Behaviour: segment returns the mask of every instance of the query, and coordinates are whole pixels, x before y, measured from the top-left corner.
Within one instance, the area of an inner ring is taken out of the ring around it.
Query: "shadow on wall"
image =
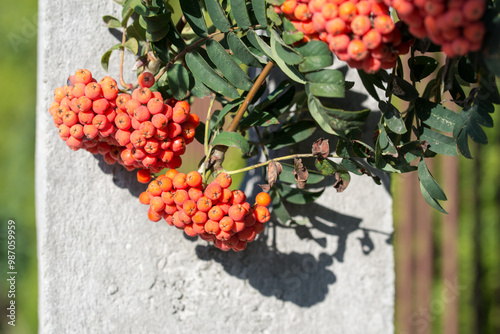
[[[129,171],[119,164],[117,163],[110,165],[105,162],[101,154],[96,154],[92,156],[98,161],[98,165],[101,170],[106,174],[113,174],[113,183],[120,188],[128,189],[132,196],[138,198],[141,193],[146,190],[148,185],[146,184],[139,183],[136,176],[137,170]]]
[[[297,225],[288,227],[279,225],[268,225],[264,233],[254,242],[249,244],[247,249],[241,253],[223,252],[213,246],[196,246],[196,254],[201,260],[218,262],[228,274],[248,281],[251,286],[256,289],[264,296],[273,296],[279,300],[291,302],[301,307],[310,307],[324,300],[329,290],[329,285],[336,283],[336,276],[332,268],[335,259],[339,262],[344,262],[348,236],[353,232],[359,230],[363,231],[363,237],[358,239],[360,243],[360,248],[364,255],[369,255],[375,248],[369,233],[385,234],[388,238],[387,243],[391,245],[391,235],[380,231],[361,228],[361,219],[336,212],[317,204],[310,204],[307,209],[316,214],[310,218],[311,227]],[[323,248],[327,248],[327,238],[314,238],[311,232],[315,230],[338,237],[336,250],[331,254],[325,251],[316,258],[313,254],[292,252],[287,254],[279,251],[275,246],[276,235],[280,229],[294,229],[299,239],[308,239],[317,243]]]

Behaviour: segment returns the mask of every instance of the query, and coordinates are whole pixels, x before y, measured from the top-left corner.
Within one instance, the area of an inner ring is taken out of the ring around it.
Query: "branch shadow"
[[[315,212],[311,216],[307,227],[299,225],[285,226],[274,224],[267,226],[263,234],[254,243],[249,243],[247,249],[241,253],[224,252],[210,245],[196,247],[196,254],[201,260],[218,262],[228,274],[243,280],[247,280],[250,286],[259,291],[262,295],[293,303],[300,307],[309,307],[321,302],[325,299],[329,291],[329,286],[336,283],[337,279],[333,269],[334,259],[339,262],[344,262],[348,236],[358,230],[363,231],[363,237],[358,238],[361,251],[365,256],[369,256],[375,249],[375,245],[370,235],[372,233],[384,234],[390,237],[389,233],[359,227],[363,219],[352,216],[342,214],[318,204],[309,204],[307,212]],[[310,253],[301,253],[297,252],[283,253],[276,248],[276,236],[280,230],[294,229],[297,236],[304,241],[311,240],[326,250],[317,257]],[[314,231],[338,237],[336,249],[332,252],[327,237],[318,238],[313,236]],[[300,214],[300,208],[289,206],[290,213]]]

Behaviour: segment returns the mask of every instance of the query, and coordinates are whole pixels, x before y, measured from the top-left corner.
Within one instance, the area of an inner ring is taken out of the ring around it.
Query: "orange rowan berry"
[[[234,220],[226,215],[219,220],[219,225],[220,229],[224,231],[229,232],[231,231],[234,225]]]
[[[151,114],[154,115],[162,113],[164,110],[165,106],[162,99],[158,97],[152,97],[147,103],[147,107]]]
[[[265,192],[259,192],[256,197],[255,202],[259,205],[267,207],[271,202],[271,198],[269,194]]]
[[[210,183],[206,188],[204,192],[204,195],[213,201],[218,200],[222,194],[222,187],[217,183]]]
[[[251,227],[247,227],[242,231],[237,234],[239,240],[244,241],[252,241],[255,239],[256,235],[255,231],[253,226],[249,226]]]
[[[240,232],[244,230],[246,226],[245,221],[235,221],[233,220],[232,232],[236,233]]]
[[[151,180],[151,174],[149,170],[145,169],[141,169],[137,171],[137,178],[138,182],[143,183],[149,183]]]
[[[376,17],[375,17],[373,22],[374,26],[374,28],[380,32],[382,34],[387,34],[393,31],[395,27],[395,25],[392,19],[389,15],[380,15]]]
[[[139,200],[141,204],[149,205],[150,203],[150,196],[149,192],[145,191],[139,195]]]
[[[150,208],[155,211],[158,212],[160,212],[164,210],[165,208],[165,204],[163,200],[162,200],[160,196],[155,196],[150,199]]]
[[[85,87],[84,92],[85,96],[86,96],[92,100],[94,100],[98,99],[102,97],[102,91],[101,87],[98,83],[94,82],[89,82]]]
[[[338,16],[342,19],[347,22],[350,22],[357,14],[357,9],[354,3],[348,1],[343,3],[338,7]]]
[[[231,237],[232,236],[231,232],[227,232],[227,231],[220,230],[220,226],[219,229],[219,230],[216,234],[216,238],[219,240],[229,240]],[[227,246],[226,244],[225,246]]]
[[[123,93],[118,95],[115,101],[117,107],[121,110],[126,111],[126,104],[131,98],[132,97],[128,94]]]
[[[207,220],[204,226],[206,233],[215,235],[220,232],[219,222],[214,221],[209,219],[210,220]]]
[[[155,83],[155,78],[153,74],[145,71],[146,72],[142,72],[138,77],[138,83],[140,87],[145,87],[149,88],[153,86]]]
[[[144,122],[149,120],[150,118],[150,113],[147,107],[141,105],[141,106],[136,107],[133,112],[133,117],[139,121],[140,122]]]
[[[309,10],[308,5],[304,3],[300,3],[295,7],[294,14],[295,18],[296,18],[301,21],[305,21],[310,19],[312,15],[310,11]]]
[[[230,217],[235,221],[242,221],[244,218],[247,212],[247,210],[240,204],[233,204],[230,208],[228,212],[229,217]]]
[[[174,196],[174,200],[175,204],[182,206],[183,205],[185,201],[189,200],[189,196],[187,191],[183,189],[177,189],[175,192]]]
[[[158,222],[162,217],[159,213],[151,209],[149,209],[148,212],[148,217],[151,221],[156,222]]]
[[[115,80],[111,80],[101,84],[101,85],[103,97],[109,100],[111,100],[115,99],[118,94],[119,90],[117,84]]]
[[[127,113],[119,113],[115,118],[114,122],[117,128],[119,129],[126,130],[130,129],[131,125],[131,120]]]
[[[200,122],[199,117],[198,115],[190,113],[187,121],[188,123],[193,125],[195,129],[196,128],[197,128]]]
[[[193,220],[192,226],[193,230],[198,234],[196,235],[206,234],[204,226],[206,224],[202,223],[201,224],[195,223]]]
[[[291,15],[294,13],[295,9],[297,6],[297,0],[285,0],[281,6],[281,10],[286,14]]]
[[[222,188],[228,188],[231,186],[232,182],[232,178],[229,174],[225,172],[222,172],[218,174],[215,180],[215,182],[219,184]]]
[[[189,216],[193,216],[197,211],[196,202],[190,199],[187,199],[183,204],[183,209],[185,213]]]
[[[467,20],[471,22],[479,20],[483,15],[485,11],[486,7],[486,1],[482,0],[468,0],[463,5],[462,9],[463,17]]]
[[[325,29],[327,33],[334,36],[342,34],[346,32],[347,27],[346,23],[343,19],[339,18],[334,18],[334,19],[327,21],[325,25]]]
[[[366,33],[371,29],[371,21],[368,16],[364,15],[356,15],[351,22],[350,26],[353,33],[359,36],[363,36]]]
[[[194,215],[192,217],[192,221],[197,224],[203,224],[207,221],[208,217],[207,213],[202,211],[196,211]]]
[[[173,184],[173,186],[177,189],[184,189],[188,188],[187,179],[187,175],[184,173],[179,172],[179,173],[176,174],[172,180]]]
[[[80,83],[87,84],[92,81],[92,75],[90,71],[86,69],[80,69],[76,71],[75,76],[75,81]]]
[[[246,199],[247,199],[246,196],[243,191],[239,190],[234,190],[232,193],[232,204],[241,204],[245,203]]]
[[[347,50],[348,55],[353,59],[359,61],[365,59],[368,54],[368,50],[365,45],[361,40],[352,40],[349,44]]]
[[[202,178],[201,174],[197,171],[190,171],[186,176],[186,183],[187,183],[189,187],[199,187],[202,183]]]
[[[222,210],[219,206],[215,205],[208,211],[208,218],[214,221],[220,221],[224,215],[223,211]]]
[[[154,180],[150,182],[148,186],[148,191],[151,195],[156,196],[160,196],[162,193],[162,191],[159,184],[157,180]]]
[[[71,136],[76,137],[74,138],[80,139],[84,137],[83,126],[80,124],[78,123],[71,126],[70,131]]]
[[[203,196],[199,198],[197,202],[197,209],[200,211],[204,212],[208,212],[212,206],[212,200],[209,198],[205,196]]]
[[[192,223],[187,225],[186,225],[184,229],[184,233],[189,236],[192,237],[196,237],[198,234],[196,230],[195,231],[194,227]]]

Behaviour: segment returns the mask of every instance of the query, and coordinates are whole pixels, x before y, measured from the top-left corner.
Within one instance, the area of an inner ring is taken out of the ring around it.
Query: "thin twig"
[[[124,81],[123,76],[124,55],[125,51],[126,34],[127,29],[125,28],[123,29],[122,40],[121,57],[120,62],[119,79],[120,83],[125,89],[129,89],[130,88],[130,84],[128,84]]]
[[[233,132],[237,129],[238,125],[244,114],[248,106],[253,99],[259,89],[275,64],[270,60],[257,78],[254,83],[243,102],[237,111],[235,116],[229,126],[227,127],[226,132]],[[221,145],[214,146],[214,148],[208,162],[210,166],[217,170],[222,168],[221,165],[224,159],[225,153],[229,147]]]
[[[240,173],[268,165],[272,161],[280,161],[293,159],[298,158],[312,158],[317,156],[311,153],[305,153],[303,154],[295,154],[276,158],[260,163],[254,165],[239,169],[231,171],[227,171],[225,172],[231,175]],[[328,156],[329,157],[334,158],[338,158],[339,156],[333,154]]]

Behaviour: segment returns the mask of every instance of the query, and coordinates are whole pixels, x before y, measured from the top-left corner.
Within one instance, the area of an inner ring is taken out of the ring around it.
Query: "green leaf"
[[[246,38],[247,36],[249,42],[253,45],[253,47],[260,51],[264,54],[270,59],[273,59],[272,51],[271,48],[267,43],[263,41],[261,37],[257,35],[253,29],[249,29],[246,35]]]
[[[303,62],[299,64],[299,71],[305,73],[319,70],[332,65],[333,63],[333,56],[327,44],[321,41],[316,41],[314,40],[307,43],[301,45],[295,48],[297,52],[301,54],[304,58]]]
[[[459,118],[459,115],[455,112],[443,106],[421,98],[417,98],[415,102],[415,108],[418,118],[423,121],[423,123],[435,129],[443,132],[447,132],[452,133],[455,125]]]
[[[195,34],[201,37],[207,37],[207,27],[201,9],[200,4],[198,0],[181,0],[179,2],[183,13],[186,20],[189,24]]]
[[[112,51],[121,49],[122,47],[121,43],[115,45],[105,52],[101,58],[101,65],[106,72],[108,71],[109,62]]]
[[[194,77],[194,86],[191,88],[190,93],[196,97],[201,98],[202,98],[211,94],[211,90],[205,86],[202,82]]]
[[[425,188],[421,182],[420,185],[421,192],[425,201],[435,209],[442,213],[447,214],[447,213],[436,199],[431,196]]]
[[[432,198],[439,200],[447,201],[447,197],[442,189],[433,177],[428,169],[428,168],[424,159],[421,159],[418,165],[418,175],[420,182]]]
[[[496,17],[490,22],[490,26],[488,28],[488,33],[485,38],[483,42],[484,47],[482,50],[482,56],[485,63],[487,67],[492,73],[498,77],[500,77],[500,38],[499,40],[500,33],[500,18]]]
[[[308,73],[304,76],[308,82],[308,85],[310,93],[316,96],[324,97],[337,98],[335,97],[342,98],[345,96],[345,86],[344,77],[343,73],[338,70],[330,69],[325,69],[320,71]]]
[[[250,115],[241,120],[240,125],[242,128],[246,128],[256,126],[260,126],[267,127],[267,126],[279,124],[277,116],[273,111],[261,110],[256,110],[254,109]]]
[[[206,49],[211,61],[216,65],[218,69],[222,74],[224,78],[237,88],[246,91],[250,90],[253,84],[249,77],[229,55],[219,42],[212,39],[209,39],[206,44]]]
[[[114,17],[109,15],[106,15],[102,17],[102,18],[108,28],[114,28],[114,29],[123,27],[122,26],[121,21]]]
[[[221,145],[235,147],[240,149],[243,154],[248,153],[250,148],[247,140],[241,134],[234,132],[220,132],[214,139],[211,144],[212,146]]]
[[[244,30],[248,29],[251,25],[250,19],[248,13],[246,5],[245,0],[229,0],[229,2],[231,6],[231,11],[239,28],[243,29]]]
[[[271,193],[272,203],[272,214],[276,216],[280,223],[284,225],[288,225],[288,224],[293,221],[291,216],[283,204],[281,196],[280,197],[279,192],[273,189]]]
[[[180,63],[175,63],[173,66],[167,69],[167,76],[170,88],[174,97],[178,100],[181,100],[185,98],[190,87],[190,76],[188,71]]]
[[[281,18],[279,14],[272,8],[274,7],[268,7],[267,10],[267,15],[268,17],[274,25],[279,26],[282,24]]]
[[[389,155],[394,157],[398,157],[398,152],[395,146],[389,137],[383,125],[382,124],[378,124],[379,134],[377,141],[378,146],[379,145],[383,155]]]
[[[170,20],[169,25],[167,36],[168,40],[176,47],[180,50],[184,49],[186,46],[186,42],[185,44],[184,40],[173,24],[172,20]]]
[[[474,68],[468,58],[464,57],[461,57],[458,63],[457,68],[460,78],[466,82],[471,83],[476,83],[477,79],[476,76],[476,72]]]
[[[419,97],[419,94],[415,87],[412,86],[412,84],[397,76],[393,76],[391,81],[390,88],[393,94],[399,98],[405,101],[413,101]]]
[[[169,12],[167,13],[162,13],[162,14],[149,17],[140,16],[139,20],[141,24],[150,34],[157,33],[156,36],[160,36],[161,34],[166,35],[168,31],[168,24],[171,17],[171,13]]]
[[[281,163],[283,170],[281,174],[279,175],[278,180],[282,182],[289,183],[293,184],[296,183],[295,177],[293,173],[294,171],[294,166],[289,164],[283,163]],[[321,174],[315,171],[309,170],[308,169],[309,176],[308,174],[307,184],[316,184],[324,180],[325,177]]]
[[[240,95],[237,90],[221,77],[212,69],[201,55],[197,51],[193,51],[186,54],[185,59],[186,63],[188,67],[191,71],[193,76],[204,84],[211,89],[217,93],[230,98],[238,98]]]
[[[428,142],[430,146],[429,145],[429,150],[436,153],[441,154],[448,156],[456,156],[458,155],[456,143],[454,139],[438,132],[432,130],[428,128],[424,128],[423,132],[420,136],[420,140],[424,140]]]
[[[277,183],[276,186],[279,192],[281,197],[287,202],[295,204],[305,204],[313,202],[317,200],[323,193],[325,189],[315,192],[309,191],[292,187],[282,183]]]
[[[266,28],[267,26],[266,5],[266,1],[264,0],[252,0],[251,2],[253,11],[258,22],[263,28]]]
[[[215,27],[219,30],[223,32],[227,32],[230,30],[231,26],[227,18],[225,13],[220,4],[219,0],[205,0],[206,7],[209,15]]]
[[[342,166],[328,159],[324,159],[320,161],[316,159],[315,165],[318,170],[324,175],[328,176],[333,175],[338,172],[345,171],[347,170]]]
[[[271,48],[272,52],[285,62],[288,65],[296,65],[302,62],[303,58],[298,52],[286,45],[277,32],[273,29],[271,29]]]
[[[204,123],[200,121],[200,122],[195,132],[195,138],[200,144],[204,145],[205,126],[205,123]]]
[[[243,63],[249,66],[261,68],[262,66],[260,62],[266,63],[266,60],[252,53],[239,37],[235,33],[231,32],[227,36],[227,41],[229,46],[231,50],[238,59]]]
[[[363,84],[363,85],[367,91],[376,101],[380,101],[380,97],[379,97],[375,87],[375,75],[372,75],[368,74],[361,70],[358,70],[358,74]]]
[[[298,70],[293,66],[286,63],[277,52],[281,47],[276,45],[282,45],[275,38],[280,36],[273,30],[273,32],[271,35],[271,50],[272,58],[283,72],[291,79],[299,83],[304,84],[306,83],[305,79],[302,76]]]
[[[399,134],[406,133],[407,129],[406,129],[404,121],[402,120],[400,112],[391,104],[388,104],[380,100],[379,105],[380,109],[383,113],[385,125],[393,132]]]
[[[435,72],[439,63],[436,59],[426,56],[416,56],[416,57],[408,59],[408,64],[411,70],[410,73],[412,80],[419,81],[425,78],[431,74]]]
[[[139,54],[138,53],[139,49],[138,41],[134,38],[130,38],[124,43],[124,47],[126,48],[135,55]]]
[[[328,108],[322,105],[319,99],[310,93],[309,84],[306,84],[306,93],[308,97],[308,105],[310,113],[318,124],[325,132],[341,136],[345,136],[350,130],[362,128],[370,112],[368,109],[360,111],[347,111],[338,109]]]
[[[268,148],[273,150],[299,143],[308,138],[313,134],[316,129],[316,124],[312,121],[302,121],[297,123],[291,123],[284,126],[278,130],[267,134],[263,136],[263,142]]]

